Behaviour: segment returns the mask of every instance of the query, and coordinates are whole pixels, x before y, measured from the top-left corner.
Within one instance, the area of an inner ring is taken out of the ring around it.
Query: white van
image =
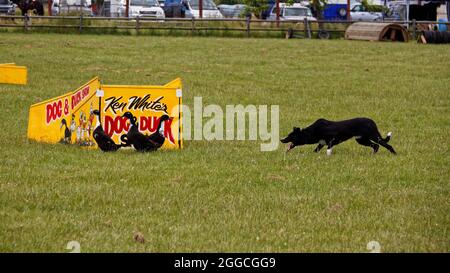
[[[203,8],[202,17],[205,18],[223,18],[223,16],[215,4],[212,0],[203,0]],[[199,18],[199,0],[189,0],[184,3],[187,3],[186,17],[190,17]]]
[[[299,3],[295,3],[291,5],[289,5],[285,3],[279,3],[280,14],[280,20],[290,20],[301,21],[307,18],[309,22],[310,21],[317,21],[317,20],[312,14],[311,10],[307,7]],[[268,16],[268,20],[276,20],[276,6],[274,5],[271,12],[269,18]]]
[[[164,19],[165,15],[163,10],[160,6],[158,0],[129,0],[129,17],[149,17],[153,18]]]

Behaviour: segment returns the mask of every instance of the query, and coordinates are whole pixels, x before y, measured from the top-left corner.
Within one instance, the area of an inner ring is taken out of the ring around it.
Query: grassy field
[[[450,181],[449,177],[450,89],[450,46],[366,42],[307,40],[149,37],[0,33],[0,63],[15,62],[29,67],[29,84],[25,86],[0,85],[1,128],[0,139],[0,251],[67,252],[66,243],[74,240],[80,242],[82,252],[177,252],[182,251],[273,252],[367,252],[367,242],[374,240],[380,243],[382,252],[450,252]],[[192,106],[194,96],[203,96],[203,104],[263,104],[280,106],[280,136],[285,136],[294,125],[304,127],[321,117],[338,120],[359,116],[371,117],[376,121],[382,134],[393,131],[391,143],[398,153],[395,157],[382,147],[377,155],[372,155],[371,150],[351,140],[336,147],[333,156],[313,153],[314,146],[300,147],[285,155],[283,146],[273,152],[260,152],[260,141],[188,141],[183,151],[161,151],[151,154],[138,154],[131,150],[108,154],[61,145],[30,143],[26,137],[29,105],[72,90],[96,75],[109,84],[163,84],[177,77],[183,78],[185,104]],[[145,237],[145,243],[136,242],[133,237],[137,231]]]

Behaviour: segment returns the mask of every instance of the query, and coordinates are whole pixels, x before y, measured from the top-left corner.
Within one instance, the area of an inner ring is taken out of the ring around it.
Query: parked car
[[[97,15],[108,17],[125,17],[126,15],[126,8],[125,10],[126,5],[126,1],[124,0],[104,0],[103,4],[97,7]]]
[[[310,21],[317,21],[317,19],[316,18],[312,16],[311,10],[307,7],[302,5],[303,4],[296,3],[289,5],[285,3],[280,3],[279,6],[280,10],[279,14],[280,16],[280,20],[286,20],[301,21],[305,19],[306,18]],[[276,20],[277,16],[276,15],[276,5],[274,5],[272,9],[268,18],[270,20]]]
[[[381,12],[372,12],[367,10],[364,6],[360,4],[355,4],[351,9],[350,15],[352,20],[355,21],[381,21],[383,18],[383,13]]]
[[[153,18],[164,19],[165,15],[163,10],[160,6],[158,1],[156,0],[129,0],[129,10],[128,8],[129,17],[149,17]]]
[[[165,0],[164,7],[164,11],[167,17],[174,17],[199,18],[199,0]],[[202,18],[224,18],[220,12],[217,7],[212,0],[203,0],[203,5]]]
[[[15,14],[16,5],[14,4],[9,0],[0,0],[0,14],[13,15]]]
[[[91,16],[93,15],[91,3],[91,0],[77,0],[73,1],[65,0],[53,0],[51,8],[52,12],[52,15],[57,15],[70,13],[74,12],[75,13],[81,13],[85,15]]]
[[[243,17],[247,14],[243,14],[246,12],[247,8],[247,6],[243,4],[228,5],[222,4],[220,5],[217,6],[217,7],[223,16],[227,18],[238,18]]]
[[[331,0],[329,3],[325,5],[324,9],[322,12],[324,21],[325,20],[346,20],[347,18],[347,6],[348,5],[337,2],[338,3],[331,3]]]
[[[190,14],[189,7],[185,0],[165,0],[164,3],[163,9],[166,17],[169,18],[179,18],[192,17],[192,14]]]
[[[202,14],[203,18],[223,18],[222,14],[220,12],[215,4],[212,0],[203,0],[203,9]],[[191,16],[196,17],[194,18],[199,18],[199,0],[188,0],[187,2],[189,11],[190,11]]]

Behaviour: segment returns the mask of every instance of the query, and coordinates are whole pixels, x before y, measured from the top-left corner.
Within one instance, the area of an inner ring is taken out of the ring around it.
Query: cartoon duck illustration
[[[76,119],[74,114],[72,114],[71,117],[70,130],[71,134],[75,132],[77,128],[75,119]]]
[[[64,135],[60,142],[64,144],[70,144],[71,142],[71,132],[67,124],[66,119],[63,118],[61,122],[60,129],[64,128],[65,126]]]
[[[82,111],[81,121],[80,119],[80,125],[82,130],[81,137],[81,143],[84,147],[85,146],[88,144],[89,137],[87,127],[87,120],[86,113],[85,115]]]
[[[92,134],[93,124],[95,117],[93,106],[93,104],[91,101],[90,108],[90,113],[89,117],[87,121],[88,140],[89,146],[91,146],[95,143],[92,142],[92,137],[91,139]]]
[[[76,126],[76,143],[79,144],[81,143],[81,135],[82,131],[81,126],[82,118],[82,114],[81,112],[78,120],[78,126]]]

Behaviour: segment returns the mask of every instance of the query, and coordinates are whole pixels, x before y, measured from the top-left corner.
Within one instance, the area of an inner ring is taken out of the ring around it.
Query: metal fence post
[[[412,39],[415,40],[416,40],[416,21],[414,18],[412,21]]]
[[[250,22],[251,24],[250,18],[251,17],[247,16],[246,21],[246,29],[247,37],[250,37]]]
[[[83,14],[81,14],[79,20],[79,32],[81,33],[82,32],[83,22]]]

